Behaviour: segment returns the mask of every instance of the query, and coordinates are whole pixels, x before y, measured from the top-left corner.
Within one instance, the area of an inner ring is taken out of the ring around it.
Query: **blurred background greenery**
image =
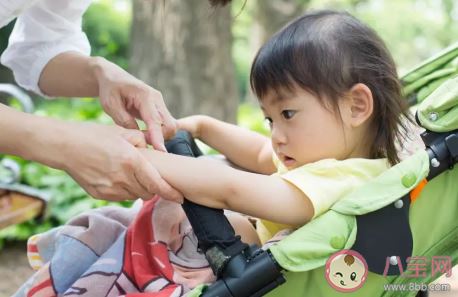
[[[84,17],[83,26],[92,46],[92,55],[106,57],[161,91],[170,110],[177,117],[202,112],[268,134],[261,112],[256,108],[256,101],[250,93],[248,80],[251,61],[260,45],[272,34],[288,21],[309,9],[327,8],[347,10],[374,28],[386,42],[393,55],[401,74],[428,57],[456,41],[458,34],[458,2],[453,0],[233,0],[229,7],[212,9],[205,0],[170,0],[166,1],[120,0],[94,0]],[[112,203],[92,199],[69,177],[63,172],[21,159],[12,157],[21,164],[21,183],[41,189],[50,193],[52,198],[47,219],[39,223],[32,221],[0,230],[0,246],[7,240],[24,240],[32,234],[61,224],[82,211]],[[102,110],[96,98],[75,99],[59,98],[50,101],[35,96],[36,114],[74,121],[95,121],[110,124],[111,120]],[[5,49],[13,23],[0,30],[0,53]],[[2,66],[0,70],[0,82],[14,82],[11,73]],[[5,98],[14,106],[14,98]],[[126,207],[130,202],[120,203]]]

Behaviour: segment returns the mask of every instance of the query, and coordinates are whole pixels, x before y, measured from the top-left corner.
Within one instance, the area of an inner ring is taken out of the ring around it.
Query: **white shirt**
[[[38,86],[39,77],[46,64],[54,57],[64,52],[76,51],[86,55],[90,55],[90,47],[87,37],[81,28],[82,16],[90,4],[92,0],[0,0],[0,27],[4,26],[17,16],[17,21],[10,36],[8,46],[1,56],[1,63],[13,71],[16,82],[24,88],[43,95]]]

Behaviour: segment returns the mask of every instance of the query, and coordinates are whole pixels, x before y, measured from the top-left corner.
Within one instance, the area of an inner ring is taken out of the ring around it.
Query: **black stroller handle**
[[[227,219],[222,209],[217,209],[211,208],[197,204],[185,198],[182,206],[198,239],[198,248],[205,253],[210,249],[215,246],[222,250],[226,250],[230,247],[235,250],[232,254],[238,254],[248,246],[241,243],[240,236],[236,236],[233,228]],[[175,154],[191,157],[197,157],[202,155],[202,153],[189,133],[185,131],[178,131],[174,138],[169,141],[165,144],[168,152]]]
[[[203,296],[207,297],[212,296],[227,297],[262,296],[286,281],[281,272],[282,268],[278,264],[270,253],[255,246],[250,247],[241,241],[240,236],[236,236],[234,230],[221,209],[208,208],[185,199],[182,206],[192,226],[198,240],[198,247],[205,255],[218,280],[204,291]],[[178,131],[175,137],[166,143],[167,152],[185,156],[196,157],[202,155],[191,135],[184,131]]]
[[[282,284],[286,281],[282,273],[282,269],[269,251],[257,248],[256,246],[252,246],[241,254],[233,257],[224,270],[222,277],[203,291],[202,297],[258,297],[263,296]]]

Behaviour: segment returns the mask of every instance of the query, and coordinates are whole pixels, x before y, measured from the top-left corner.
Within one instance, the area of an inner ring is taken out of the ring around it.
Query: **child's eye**
[[[296,111],[292,110],[283,110],[281,113],[284,118],[286,119],[290,119],[295,115]]]
[[[272,119],[269,117],[265,117],[265,121],[268,123],[269,127],[272,127],[272,123],[273,123]]]

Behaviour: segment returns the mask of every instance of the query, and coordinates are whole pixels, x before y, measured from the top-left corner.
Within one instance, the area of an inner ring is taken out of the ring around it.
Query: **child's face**
[[[297,88],[294,92],[287,92],[279,95],[275,92],[271,91],[261,100],[260,104],[266,118],[269,122],[271,127],[271,137],[273,149],[282,163],[289,169],[296,168],[305,164],[328,158],[343,159],[348,158],[351,153],[351,132],[342,120],[339,114],[334,113],[331,107],[326,108],[319,100],[319,98],[304,90]]]

